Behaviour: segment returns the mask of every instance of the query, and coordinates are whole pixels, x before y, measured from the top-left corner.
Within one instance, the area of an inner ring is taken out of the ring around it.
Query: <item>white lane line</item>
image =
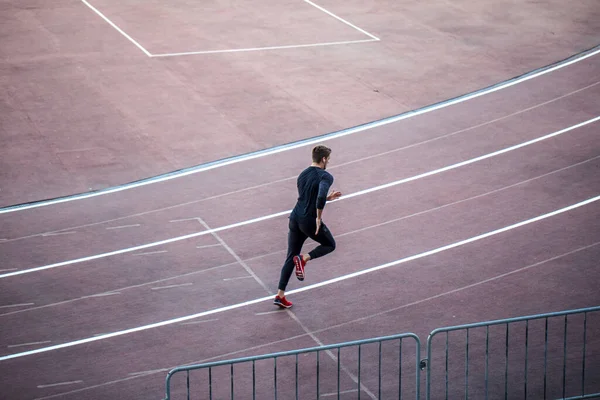
[[[150,57],[171,57],[193,55],[212,54],[231,53],[244,52],[263,51],[276,50],[300,48],[320,47],[336,45],[355,44],[379,41],[376,37],[375,39],[367,39],[348,41],[329,42],[306,44],[273,46],[249,48],[226,49],[218,50],[195,51],[172,53],[154,54]]]
[[[19,269],[17,268],[12,268],[8,269],[0,269],[0,272],[15,271]]]
[[[102,293],[86,296],[86,298],[104,297],[108,296],[121,294],[121,293],[116,291],[114,292],[108,292]]]
[[[380,40],[379,38],[360,28],[344,19],[340,17],[320,6],[316,4],[309,0],[303,0],[307,3],[322,11],[345,24],[372,38],[373,39],[378,41]]]
[[[104,228],[107,230],[112,230],[128,228],[133,227],[137,227],[142,226],[139,224],[133,224],[129,225],[126,225],[114,227],[110,227]]]
[[[515,112],[482,123],[458,130],[429,139],[365,157],[341,163],[328,167],[332,170],[371,159],[416,147],[475,129],[501,121],[563,99],[591,88],[600,84],[599,81],[555,98]],[[65,228],[62,230],[75,229],[79,229],[136,217],[169,210],[236,194],[253,190],[291,180],[296,179],[297,175],[284,178],[211,196],[196,200],[189,201],[147,211],[102,221]],[[10,239],[3,240],[10,241],[22,240],[38,236],[41,234],[34,234],[25,236]],[[169,221],[171,222],[197,220],[197,217],[178,220]]]
[[[211,322],[218,321],[218,319],[216,318],[214,319],[210,319],[198,321],[186,322],[185,322],[180,325],[193,325],[202,324],[207,322]]]
[[[148,252],[132,254],[132,256],[140,256],[151,255],[165,253],[169,252],[166,250],[161,250],[163,251],[158,251]],[[139,247],[136,249],[140,249]],[[143,247],[146,248],[148,247]]]
[[[36,303],[23,303],[19,304],[16,304],[0,306],[0,309],[5,308],[21,307],[34,305]]]
[[[338,282],[384,269],[452,249],[530,224],[582,207],[600,200],[600,195],[560,209],[492,231],[463,240],[428,251],[370,268],[300,288],[289,291],[288,294],[298,293],[329,285]],[[115,337],[183,322],[202,317],[219,313],[267,301],[272,301],[273,296],[267,296],[223,307],[185,316],[115,332],[100,336],[82,339],[25,352],[1,356],[0,361],[2,361],[51,351]]]
[[[2,274],[0,274],[0,279],[59,267],[131,252],[139,250],[158,246],[210,234],[211,235],[218,232],[235,228],[260,222],[289,214],[291,210],[284,211],[248,220],[212,229],[168,239],[133,247],[76,259],[43,266]],[[468,165],[506,153],[571,131],[593,123],[600,120],[600,116],[588,120],[549,134],[494,152],[428,172],[417,175],[367,189],[343,196],[334,202],[343,201],[355,197],[381,190],[441,173]]]
[[[167,369],[161,368],[163,369],[159,369],[153,370],[143,371],[131,373],[127,374],[130,376],[134,376],[149,375],[157,373],[169,371]]]
[[[210,245],[206,245],[200,246],[196,246],[197,249],[201,249],[215,247],[220,247],[223,245],[219,244],[214,244]]]
[[[244,279],[249,279],[254,277],[252,276],[241,276],[243,277],[226,278],[223,279],[223,281],[228,281]]]
[[[266,312],[255,313],[256,316],[268,315],[277,313],[281,313],[285,311],[285,310],[281,309],[283,310],[278,310]]]
[[[175,288],[185,286],[189,286],[193,284],[194,283],[185,283],[181,284],[178,284],[165,286],[157,287],[152,287],[151,290],[158,290]]]
[[[179,219],[168,221],[171,223],[179,222],[192,221],[197,221],[198,219],[198,217],[192,217],[190,218]]]
[[[339,392],[335,392],[323,394],[322,393],[321,397],[328,397],[335,396],[339,394],[342,395],[342,394],[353,393],[358,392],[358,389],[351,389],[349,390],[341,391],[338,393]]]
[[[515,79],[509,80],[486,89],[477,91],[470,94],[402,114],[397,116],[341,131],[312,139],[278,147],[214,163],[175,174],[171,174],[153,179],[113,188],[105,191],[91,193],[74,197],[63,198],[21,206],[22,207],[0,209],[0,214],[13,212],[84,199],[118,192],[182,177],[246,161],[300,148],[305,147],[372,129],[441,109],[492,93],[496,92],[552,72],[600,54],[600,48],[586,54],[578,56],[568,61],[561,62],[551,67],[546,67],[536,72],[530,73]]]
[[[41,236],[46,237],[53,236],[66,235],[70,234],[74,234],[77,232],[75,231],[58,231],[56,232],[51,232],[42,234]]]
[[[38,385],[37,388],[47,388],[59,386],[70,385],[83,383],[82,379],[77,381],[64,382],[51,384],[42,385]]]
[[[1,238],[0,241],[1,242],[7,241],[9,240],[5,238]]]
[[[126,33],[115,24],[103,14],[89,3],[85,0],[81,0],[82,2],[98,15],[104,20],[111,26],[126,38],[143,52],[149,57],[153,56],[149,52],[129,35]]]
[[[11,348],[27,346],[31,346],[35,345],[51,343],[51,341],[42,341],[38,342],[34,342],[11,345],[8,345],[7,348]]]

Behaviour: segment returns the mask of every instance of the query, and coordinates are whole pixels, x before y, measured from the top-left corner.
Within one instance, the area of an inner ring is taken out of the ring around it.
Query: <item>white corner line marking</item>
[[[212,54],[231,53],[274,50],[289,49],[299,48],[320,47],[327,46],[373,42],[380,40],[378,39],[362,39],[360,40],[329,42],[295,45],[268,46],[264,47],[230,49],[214,50],[196,51],[172,53],[154,54],[150,57],[171,57],[193,55]]]
[[[252,276],[243,276],[239,277],[229,278],[224,278],[223,281],[228,281],[244,279],[255,278]]]
[[[284,211],[248,220],[216,228],[146,244],[133,247],[100,254],[38,267],[1,274],[0,279],[59,267],[93,260],[102,258],[136,251],[210,234],[268,220],[289,214],[291,210]],[[346,195],[334,202],[337,202],[388,188],[454,169],[506,153],[571,131],[600,120],[600,116],[596,117],[550,134],[531,140],[497,151],[438,169],[371,188]],[[149,254],[153,254],[158,252],[152,252],[148,253],[141,253],[135,255]]]
[[[51,343],[51,341],[41,341],[39,342],[35,342],[25,343],[13,345],[9,345],[6,347],[11,348],[27,346],[31,346],[35,345]]]
[[[121,294],[120,292],[116,291],[112,292],[108,292],[102,293],[86,296],[86,298],[90,298],[103,297],[115,295]]]
[[[75,231],[58,231],[56,232],[50,232],[42,234],[41,236],[46,237],[53,236],[57,236],[62,235],[73,234],[77,232]]]
[[[192,283],[185,283],[181,284],[177,284],[165,286],[156,287],[152,287],[151,290],[158,290],[174,288],[184,286],[188,286],[194,284]]]
[[[218,321],[218,319],[216,318],[214,319],[210,319],[198,321],[186,322],[180,324],[182,325],[191,325],[202,324],[202,323]]]
[[[600,54],[600,49],[546,69],[507,82],[501,83],[491,88],[482,90],[451,100],[442,102],[434,106],[430,106],[372,123],[348,129],[324,137],[320,137],[283,147],[272,149],[256,154],[251,154],[215,164],[179,173],[125,186],[113,188],[109,190],[83,195],[73,198],[63,198],[50,201],[37,203],[17,208],[0,210],[0,214],[20,211],[95,197],[132,189],[139,187],[162,182],[238,163],[247,161],[328,141],[394,123],[428,113],[499,91],[563,68],[586,59]]]
[[[41,389],[43,388],[47,388],[59,386],[70,385],[83,383],[83,381],[82,380],[79,380],[75,381],[65,382],[50,384],[43,385],[39,385],[36,387]]]
[[[338,20],[347,25],[370,37],[375,40],[379,41],[380,39],[379,38],[360,28],[344,19],[340,17],[320,6],[316,4],[309,0],[302,0],[309,4]]]
[[[128,228],[133,227],[137,227],[142,226],[139,224],[133,224],[129,225],[127,225],[112,227],[108,227],[104,229],[108,230],[112,230]]]
[[[93,6],[86,0],[81,0],[82,2],[103,19],[110,25],[120,33],[137,47],[145,53],[149,58],[153,55],[149,52],[142,46],[130,36],[121,29],[103,14]]]
[[[19,304],[16,304],[0,306],[0,309],[6,308],[21,307],[34,305],[36,303],[23,303]]]
[[[279,309],[281,310],[278,310],[266,312],[255,313],[256,316],[268,315],[278,313],[283,313],[287,310],[283,309]]]
[[[204,245],[200,246],[196,246],[197,249],[211,248],[214,247],[220,247],[223,245],[219,243],[219,244]]]
[[[140,253],[132,254],[132,256],[142,256],[149,255],[160,254],[168,252],[167,250],[160,250],[162,251],[157,251]],[[135,249],[148,248],[146,247],[139,247]]]
[[[600,195],[572,205],[526,220],[492,231],[418,254],[335,278],[289,291],[289,294],[304,292],[377,271],[425,257],[490,237],[514,229],[555,216],[600,200]],[[0,357],[0,361],[3,361],[75,346],[101,340],[170,325],[179,323],[206,316],[224,312],[267,301],[272,301],[273,296],[267,296],[199,313],[124,330],[64,343],[20,353],[11,354]]]

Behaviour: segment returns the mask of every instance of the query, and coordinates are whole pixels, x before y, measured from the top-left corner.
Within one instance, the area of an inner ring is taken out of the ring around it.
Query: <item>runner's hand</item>
[[[321,220],[322,219],[318,218],[316,220],[316,230],[315,235],[318,235],[321,225]]]
[[[327,197],[327,201],[330,201],[335,200],[341,197],[342,193],[338,191],[331,191],[329,195]]]

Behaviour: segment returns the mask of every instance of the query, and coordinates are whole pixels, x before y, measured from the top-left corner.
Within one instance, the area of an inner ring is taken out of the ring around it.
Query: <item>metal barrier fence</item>
[[[600,398],[600,306],[588,308],[440,328],[431,332],[427,340],[427,357],[421,361],[421,341],[415,334],[409,333],[216,362],[178,367],[167,373],[165,400],[190,399],[193,391],[194,399],[307,399],[318,398],[395,399],[421,398],[420,370],[426,369],[426,400],[455,398],[494,399],[559,399],[566,400]]]
[[[166,384],[166,400],[189,399],[193,390],[194,399],[274,399],[339,398],[352,392],[357,399],[405,398],[420,399],[420,342],[417,336],[411,333],[402,334],[297,350],[175,368],[168,373]],[[180,389],[175,394],[171,387],[176,375],[183,375],[176,386]]]
[[[441,328],[432,331],[427,340],[427,368],[426,399],[470,398],[481,399],[497,398],[542,399],[583,399],[600,397],[600,307],[587,308]],[[597,356],[590,359],[591,354]]]

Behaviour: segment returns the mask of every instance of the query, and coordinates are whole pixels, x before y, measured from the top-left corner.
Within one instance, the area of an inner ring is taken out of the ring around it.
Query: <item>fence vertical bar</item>
[[[187,394],[187,400],[190,400],[190,372],[188,369],[187,374],[186,380]]]
[[[587,313],[588,312],[584,313],[584,318],[583,339],[583,347],[582,368],[582,396],[586,395],[585,394],[585,374],[586,370],[585,366],[586,360],[586,344],[587,322]]]
[[[508,399],[508,366],[509,346],[509,323],[506,323],[506,331],[505,352],[505,399]]]
[[[379,350],[378,369],[378,399],[381,399],[381,393],[382,389],[381,378],[382,358],[382,343],[383,342],[379,341]]]
[[[338,346],[337,353],[337,399],[339,400],[340,398],[340,370],[341,362],[340,357],[340,349]]]
[[[234,398],[234,371],[233,364],[231,364],[230,368],[231,394],[231,399],[233,400]]]
[[[277,357],[274,357],[274,396],[275,400],[277,399]]]
[[[449,385],[448,384],[448,358],[449,338],[449,332],[446,332],[445,353],[445,399],[448,400]]]
[[[548,319],[546,316],[545,321],[545,329],[544,350],[544,391],[543,389],[544,395],[544,400],[547,398],[547,360],[548,338]]]
[[[399,380],[398,386],[399,392],[399,400],[403,399],[402,398],[402,341],[403,343],[402,338],[400,338],[399,343],[399,374],[398,372]]]
[[[256,400],[256,388],[255,369],[255,360],[253,360],[252,363],[252,384],[253,400]]]
[[[209,399],[212,400],[212,368],[209,367]]]
[[[567,335],[568,317],[569,316],[565,315],[564,328],[563,352],[563,379],[562,398],[565,398],[566,388],[566,371],[567,349]]]
[[[469,386],[468,388],[469,367],[469,330],[467,327],[466,334],[466,344],[465,365],[465,398],[468,400],[468,392]]]
[[[295,396],[296,400],[298,400],[298,354],[296,354],[295,359]]]
[[[529,325],[529,321],[526,321],[525,340],[525,360],[524,381],[524,399],[527,399],[527,395],[528,375],[528,343]]]
[[[320,384],[319,386],[320,380],[320,351],[317,351],[317,369],[316,373],[317,373],[316,382],[317,396],[317,400],[320,396]]]
[[[486,326],[486,337],[485,358],[485,399],[487,400],[488,398],[488,391],[489,375],[488,377],[489,371],[489,326]]]
[[[359,343],[358,348],[358,376],[357,378],[358,382],[357,386],[358,390],[358,400],[360,400],[361,392],[361,349],[362,347]]]

